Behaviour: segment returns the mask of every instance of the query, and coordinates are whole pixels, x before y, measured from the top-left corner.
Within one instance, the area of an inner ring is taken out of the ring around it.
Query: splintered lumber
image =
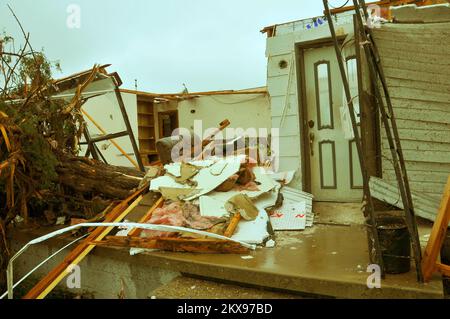
[[[230,253],[239,254],[248,253],[249,250],[237,243],[231,241],[208,239],[172,238],[144,238],[136,237],[114,236],[108,236],[106,240],[90,242],[94,245],[101,246],[134,248],[153,249],[157,249],[166,251],[179,252],[206,253]]]
[[[235,213],[232,218],[229,225],[225,231],[224,235],[225,237],[229,237],[233,236],[234,233],[237,227],[237,226],[241,219],[241,217],[240,213]]]
[[[164,202],[164,201],[163,197],[160,197],[156,202],[149,210],[139,221],[140,224],[146,223],[150,220],[153,213],[157,208],[161,208],[163,206]],[[128,236],[135,237],[139,237],[142,231],[142,229],[133,229],[129,232]]]
[[[214,141],[215,136],[219,133],[224,130],[231,124],[229,120],[225,118],[225,120],[220,123],[219,122],[219,127],[215,129],[215,131],[211,133],[208,137],[203,140],[202,139],[201,145],[200,154],[196,154],[195,153],[196,149],[196,145],[192,146],[191,149],[191,154],[195,154],[195,155],[197,157],[202,157],[204,148]]]
[[[35,286],[22,298],[25,299],[44,299],[53,289],[68,273],[68,266],[79,264],[96,246],[90,243],[93,241],[99,241],[106,237],[113,228],[114,227],[98,227],[79,245],[57,266],[50,272]],[[146,186],[133,194],[116,206],[106,217],[104,223],[122,221],[133,208],[137,206],[142,199],[142,194],[147,190],[147,186]]]
[[[450,276],[450,266],[436,262],[445,239],[448,226],[450,222],[450,175],[449,177],[444,192],[439,210],[438,215],[434,224],[432,230],[422,261],[422,268],[424,280],[426,282],[430,281],[434,273],[438,271],[446,276]]]

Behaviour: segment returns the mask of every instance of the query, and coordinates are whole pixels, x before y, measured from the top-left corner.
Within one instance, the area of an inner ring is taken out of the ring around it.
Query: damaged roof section
[[[82,84],[87,80],[92,72],[92,68],[88,70],[76,73],[60,79],[55,80],[53,83],[54,86],[57,87],[58,91],[61,92],[73,89]],[[98,66],[98,72],[95,79],[92,82],[112,77],[117,85],[118,86],[122,86],[122,81],[120,77],[117,72],[108,73],[106,69],[112,64],[105,64]]]
[[[196,98],[202,96],[225,95],[241,95],[250,94],[248,95],[257,94],[262,94],[266,95],[268,92],[266,87],[260,87],[256,88],[240,90],[226,90],[216,91],[196,92],[188,93],[190,92],[172,93],[154,93],[134,90],[126,89],[121,89],[120,92],[125,93],[135,94],[142,98],[146,98],[155,102],[159,102],[178,101]]]

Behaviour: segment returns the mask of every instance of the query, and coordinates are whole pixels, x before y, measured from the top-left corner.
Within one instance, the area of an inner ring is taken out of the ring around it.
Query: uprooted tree
[[[73,98],[66,100],[55,98],[59,89],[51,75],[54,68],[59,68],[58,64],[49,62],[43,53],[34,51],[29,42],[29,34],[24,33],[24,43],[21,49],[14,50],[13,39],[4,34],[0,36],[0,288],[4,287],[6,266],[11,253],[8,247],[8,229],[16,223],[51,224],[59,216],[90,218],[99,213],[113,201],[124,198],[138,186],[144,174],[136,170],[111,166],[83,157],[78,157],[82,135],[86,124],[81,111],[84,101],[81,92],[97,74],[99,67],[95,66],[85,82],[77,86]]]

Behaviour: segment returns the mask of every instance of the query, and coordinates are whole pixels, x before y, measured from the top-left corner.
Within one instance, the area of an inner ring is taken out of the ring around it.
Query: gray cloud
[[[315,0],[234,0],[222,1],[200,0],[170,0],[160,1],[136,0],[130,1],[108,0],[38,0],[0,0],[0,28],[20,39],[19,29],[6,5],[10,4],[31,36],[32,44],[36,50],[43,48],[50,60],[61,60],[63,74],[55,74],[60,77],[89,68],[95,63],[113,63],[111,70],[117,70],[124,81],[123,87],[134,88],[134,79],[138,79],[139,89],[154,92],[172,92],[181,91],[183,82],[192,91],[247,88],[265,85],[266,79],[265,36],[258,31],[265,26],[315,16],[322,14],[322,2]],[[66,27],[67,7],[71,4],[78,4],[81,9],[81,29],[70,29]]]

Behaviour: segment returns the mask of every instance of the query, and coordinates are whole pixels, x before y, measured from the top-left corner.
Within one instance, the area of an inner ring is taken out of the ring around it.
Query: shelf
[[[142,140],[155,140],[155,138],[153,137],[140,137],[137,139]]]
[[[139,111],[138,114],[138,115],[142,115],[151,116],[149,115],[153,116],[155,114],[151,112],[143,112]]]
[[[141,124],[139,125],[138,126],[138,127],[147,128],[154,128],[154,125],[145,125]]]

